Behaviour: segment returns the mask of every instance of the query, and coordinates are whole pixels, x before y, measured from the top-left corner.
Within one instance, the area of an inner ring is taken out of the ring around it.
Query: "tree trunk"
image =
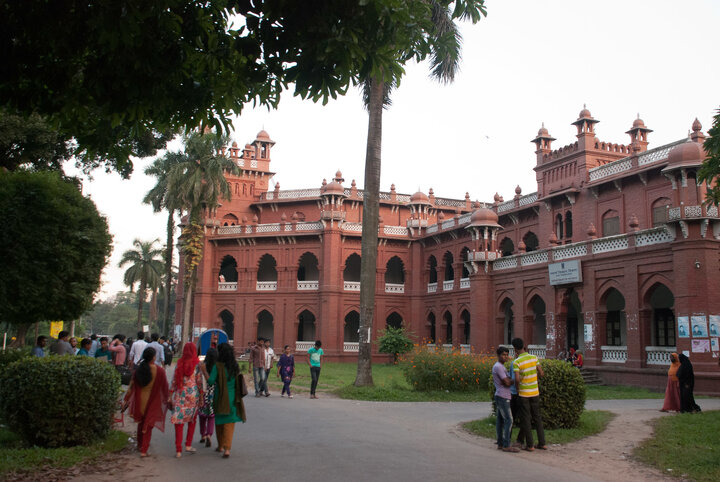
[[[153,324],[157,321],[158,317],[157,301],[158,295],[158,289],[154,288],[151,294],[151,297],[149,309],[149,325]],[[151,331],[155,331],[152,328]]]
[[[372,330],[375,300],[377,255],[379,215],[379,196],[381,164],[382,118],[384,87],[384,83],[377,79],[371,79],[371,89],[368,106],[369,122],[367,142],[363,204],[361,261],[360,318],[360,332],[357,377],[356,375],[355,386],[373,386],[371,353],[372,351]]]
[[[193,272],[188,283],[186,283],[186,288],[184,293],[183,302],[182,332],[180,341],[182,345],[190,340],[190,318],[192,310],[192,298],[194,293],[195,275]]]
[[[137,329],[138,331],[142,331],[142,312],[144,300],[146,284],[144,281],[141,281],[138,291],[137,295],[138,301],[138,306]]]
[[[174,240],[174,232],[175,228],[174,223],[174,211],[170,209],[167,226],[167,235],[165,265],[165,294],[163,304],[163,314],[162,333],[165,335],[169,334],[167,330],[169,321],[170,294],[172,287],[172,267]]]
[[[28,323],[26,324],[20,324],[16,325],[17,327],[16,337],[15,341],[10,344],[10,347],[16,348],[20,348],[25,347],[26,341],[26,336],[29,329],[32,323]]]

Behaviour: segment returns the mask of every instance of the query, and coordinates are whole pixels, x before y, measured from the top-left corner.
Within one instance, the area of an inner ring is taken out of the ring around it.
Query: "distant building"
[[[596,119],[584,108],[575,122],[577,142],[554,150],[548,130],[543,126],[535,138],[537,192],[523,195],[519,186],[513,199],[506,201],[496,194],[492,202],[439,198],[432,193],[398,194],[394,185],[381,196],[374,337],[384,326],[405,326],[426,342],[482,352],[519,336],[529,342],[531,353],[554,359],[574,346],[584,353],[585,365],[609,382],[664,388],[670,352],[688,351],[695,367],[698,391],[720,393],[720,375],[706,326],[720,314],[720,222],[716,207],[703,205],[707,185],[696,182],[697,171],[706,156],[700,122],[694,121],[690,136],[648,151],[648,129],[639,117],[628,131],[629,144],[604,143],[595,136]],[[340,172],[319,187],[294,190],[269,189],[272,139],[264,130],[241,150],[234,142],[228,153],[242,171],[239,176],[228,176],[233,197],[207,219],[207,238],[194,301],[194,327],[224,329],[238,347],[259,336],[271,338],[274,346],[292,345],[301,353],[320,337],[329,359],[354,358],[358,348],[361,230],[363,193],[352,180],[349,187]],[[693,337],[688,326],[705,323],[705,338]],[[176,316],[180,323],[183,294],[179,292]],[[679,324],[689,332],[679,336]]]

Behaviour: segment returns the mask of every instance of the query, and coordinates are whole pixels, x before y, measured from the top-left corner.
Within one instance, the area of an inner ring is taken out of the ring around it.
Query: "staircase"
[[[580,368],[580,372],[584,380],[586,385],[605,385],[601,378],[593,371],[588,370],[584,368]]]

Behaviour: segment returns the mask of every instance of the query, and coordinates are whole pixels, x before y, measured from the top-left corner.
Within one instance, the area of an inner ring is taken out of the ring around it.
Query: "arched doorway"
[[[674,304],[674,294],[663,284],[656,284],[652,290],[649,299],[650,307],[652,310],[651,341],[653,346],[670,347],[676,346],[676,322],[673,308]]]
[[[231,312],[227,310],[223,310],[220,314],[222,330],[228,335],[228,340],[234,340],[234,317]]]
[[[353,310],[346,315],[344,321],[344,342],[355,343],[359,342],[359,314],[357,311]]]
[[[391,327],[397,329],[402,328],[403,322],[403,317],[396,312],[392,312],[386,319],[386,327]]]
[[[435,344],[436,340],[436,318],[433,312],[430,312],[427,318],[428,330],[429,330],[428,343]]]
[[[353,253],[346,259],[345,266],[343,273],[343,281],[356,282],[360,282],[360,273],[361,257],[357,254]]]
[[[611,288],[605,295],[605,306],[607,311],[606,316],[606,334],[605,345],[612,346],[625,346],[627,343],[627,336],[626,315],[624,310],[625,306],[625,300],[623,295],[615,288]]]
[[[452,316],[449,311],[446,311],[443,316],[443,320],[445,325],[445,337],[444,344],[449,345],[453,345],[453,340]]]
[[[463,323],[463,333],[462,344],[469,345],[470,343],[470,314],[467,310],[463,310],[460,317]]]
[[[257,319],[258,320],[257,337],[259,338],[261,337],[269,340],[273,340],[274,332],[274,319],[271,313],[267,310],[263,310],[258,314]]]
[[[579,297],[575,290],[571,289],[566,295],[567,314],[566,325],[566,339],[565,348],[567,351],[571,347],[575,348],[584,352],[584,341],[581,335],[584,331],[582,325],[583,324],[582,309]]]
[[[531,300],[530,305],[533,316],[533,336],[532,338],[533,344],[545,346],[546,344],[546,306],[544,301],[540,296],[536,295]]]
[[[318,261],[316,256],[313,253],[307,252],[300,257],[297,274],[297,281],[319,281],[319,276]]]
[[[225,255],[222,259],[219,272],[220,281],[224,280],[226,282],[238,282],[237,263],[235,258],[229,255]]]
[[[315,323],[316,319],[314,314],[308,310],[303,310],[298,317],[298,328],[297,341],[314,341],[316,338],[316,325]]]
[[[429,277],[428,282],[430,284],[437,283],[438,279],[437,272],[437,261],[435,256],[430,256],[428,262]]]
[[[513,303],[509,298],[506,298],[501,305],[501,309],[504,315],[503,322],[503,344],[509,345],[514,337],[514,314],[512,309]]]

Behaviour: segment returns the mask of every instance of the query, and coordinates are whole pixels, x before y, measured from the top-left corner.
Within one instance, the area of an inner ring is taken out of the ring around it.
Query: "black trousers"
[[[538,445],[542,446],[546,444],[540,408],[540,396],[534,397],[519,397],[520,405],[520,429],[521,435],[524,439],[527,447],[533,447],[533,442],[532,425],[534,425],[537,431],[538,441]]]
[[[516,394],[511,394],[511,413],[515,424],[519,427],[520,425],[520,397]],[[517,438],[517,443],[524,443],[524,434],[522,430],[519,430]]]

